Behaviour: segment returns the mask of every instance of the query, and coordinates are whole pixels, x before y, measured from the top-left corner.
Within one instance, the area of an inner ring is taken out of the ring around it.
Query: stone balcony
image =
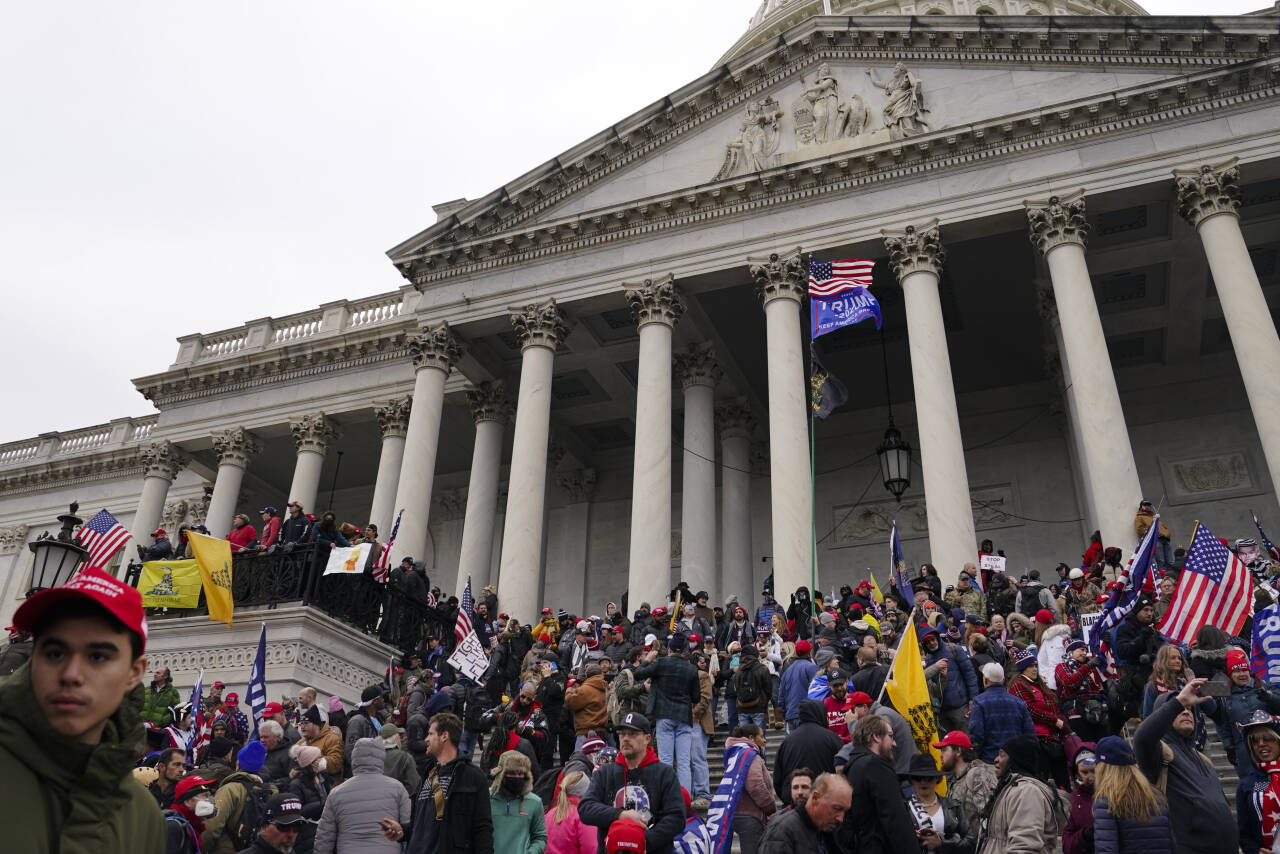
[[[119,418],[107,423],[65,432],[50,432],[31,438],[0,445],[0,470],[58,463],[69,458],[86,456],[94,453],[115,451],[131,447],[139,447],[146,443],[157,423],[158,416],[153,415],[135,418]]]

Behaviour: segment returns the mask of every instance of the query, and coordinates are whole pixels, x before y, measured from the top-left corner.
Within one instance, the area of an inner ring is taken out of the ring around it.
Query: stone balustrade
[[[46,433],[34,438],[21,440],[0,445],[0,469],[16,468],[60,458],[104,450],[110,450],[141,444],[148,440],[157,422],[158,415],[135,418],[120,418],[107,423],[71,431]]]

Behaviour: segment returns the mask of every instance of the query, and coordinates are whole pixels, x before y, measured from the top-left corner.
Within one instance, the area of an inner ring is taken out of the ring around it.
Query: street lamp
[[[910,485],[911,457],[911,448],[894,424],[891,414],[888,427],[885,432],[883,441],[877,449],[884,487],[891,492],[899,504],[903,494]]]
[[[34,556],[31,581],[27,597],[43,590],[63,585],[71,579],[79,565],[89,553],[73,535],[73,529],[84,521],[75,515],[79,504],[72,503],[69,513],[57,517],[62,526],[60,531],[55,536],[46,531],[35,541],[28,545]]]

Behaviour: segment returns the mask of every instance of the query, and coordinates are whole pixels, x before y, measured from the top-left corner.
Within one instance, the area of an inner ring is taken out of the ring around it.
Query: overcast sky
[[[83,0],[65,3],[14,3],[0,12],[0,96],[7,114],[0,147],[0,276],[9,308],[0,353],[12,399],[0,428],[0,443],[154,411],[129,380],[166,369],[177,353],[177,335],[225,329],[258,317],[288,315],[329,301],[395,290],[403,281],[383,254],[388,248],[434,222],[431,204],[483,195],[706,72],[743,31],[759,0],[489,0],[366,0],[356,3],[286,0],[177,3]],[[1185,0],[1145,3],[1154,14],[1195,14],[1204,4]],[[1214,5],[1215,14],[1234,14],[1262,7],[1262,0],[1225,0]]]

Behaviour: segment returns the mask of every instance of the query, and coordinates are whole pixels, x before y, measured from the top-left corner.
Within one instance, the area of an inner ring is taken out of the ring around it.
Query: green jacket
[[[528,793],[519,798],[511,799],[501,792],[490,797],[490,808],[493,824],[493,851],[505,854],[543,854],[547,844],[547,834],[542,801],[538,796]]]
[[[394,748],[387,748],[384,763],[384,774],[397,780],[402,783],[410,796],[416,795],[420,782],[420,775],[413,757],[409,752],[399,747]]]
[[[162,729],[170,725],[171,721],[170,707],[176,706],[181,702],[179,693],[171,682],[161,691],[157,692],[154,682],[145,687],[145,696],[143,700],[141,715],[143,720],[151,723],[154,727]]]
[[[29,662],[0,683],[0,780],[4,780],[4,796],[0,798],[0,819],[4,850],[32,854],[163,854],[165,848],[164,821],[153,796],[131,776],[132,768],[143,747],[143,733],[135,705],[124,701],[107,723],[99,745],[87,745],[67,739],[54,730],[40,710],[32,689]]]
[[[241,771],[235,771],[224,778],[216,789],[214,798],[218,809],[217,814],[205,821],[205,828],[201,838],[201,849],[206,854],[235,854],[239,847],[231,837],[239,824],[250,787],[263,784],[260,777]]]

